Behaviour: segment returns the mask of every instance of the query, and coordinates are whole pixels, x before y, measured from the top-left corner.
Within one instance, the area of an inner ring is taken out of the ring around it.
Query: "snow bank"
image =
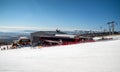
[[[120,35],[112,35],[110,36],[97,37],[94,37],[93,40],[100,40],[104,37],[105,38],[109,38],[107,39],[111,38],[115,40],[120,40]]]
[[[50,47],[46,48],[35,49],[28,47],[20,49],[16,49],[10,50],[0,51],[0,72],[120,72],[120,40],[111,40],[113,41],[98,42],[86,43],[73,45],[63,46]]]
[[[120,35],[112,35],[110,36],[106,36],[106,38],[111,38],[119,40],[118,39],[120,40]]]
[[[4,46],[0,46],[0,50],[5,49],[5,50],[10,49],[12,45],[2,45]]]

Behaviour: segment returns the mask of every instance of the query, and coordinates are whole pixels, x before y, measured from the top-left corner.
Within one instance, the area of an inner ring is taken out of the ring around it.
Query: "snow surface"
[[[36,48],[35,49],[33,48],[27,47],[18,49],[14,49],[10,50],[0,51],[0,72],[120,72],[120,40],[112,40],[108,41],[102,41],[98,42],[84,43],[72,45],[60,46],[51,47],[41,48],[40,49]]]
[[[103,37],[106,38],[114,38],[112,39],[116,40],[120,39],[120,35],[113,35],[109,36],[104,36],[98,37],[94,37],[93,40],[99,40],[103,38]]]

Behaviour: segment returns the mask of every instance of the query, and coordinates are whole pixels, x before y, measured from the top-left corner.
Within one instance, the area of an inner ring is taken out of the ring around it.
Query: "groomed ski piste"
[[[86,43],[76,44],[72,45],[58,46],[42,48],[37,48],[26,47],[18,49],[14,49],[8,50],[0,51],[0,72],[120,72],[120,35],[118,36],[110,36],[114,39],[113,40],[107,41],[102,41]]]

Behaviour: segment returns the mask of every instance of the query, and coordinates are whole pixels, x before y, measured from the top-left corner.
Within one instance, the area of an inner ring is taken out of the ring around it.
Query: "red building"
[[[31,40],[33,45],[49,46],[60,45],[77,44],[76,43],[90,42],[93,41],[92,38],[88,37],[82,37],[74,35],[70,35],[60,31],[39,31],[37,32],[31,33]]]

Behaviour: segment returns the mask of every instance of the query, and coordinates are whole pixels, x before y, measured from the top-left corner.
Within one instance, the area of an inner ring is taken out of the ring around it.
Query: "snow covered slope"
[[[10,50],[0,51],[0,72],[120,72],[120,40],[113,40],[111,41],[107,41],[97,42],[78,44],[74,45],[62,46],[51,47],[38,49],[35,49],[27,47],[26,48]]]

